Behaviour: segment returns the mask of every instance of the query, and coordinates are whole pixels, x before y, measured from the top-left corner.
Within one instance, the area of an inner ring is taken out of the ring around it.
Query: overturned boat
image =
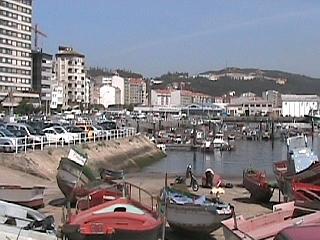
[[[217,229],[221,227],[221,221],[231,217],[232,212],[230,206],[219,201],[218,200],[210,199],[204,196],[199,196],[189,193],[187,193],[168,187],[164,189],[162,198],[166,198],[164,202],[166,203],[166,218],[169,225],[173,230],[180,232],[190,232],[204,234],[208,234]]]

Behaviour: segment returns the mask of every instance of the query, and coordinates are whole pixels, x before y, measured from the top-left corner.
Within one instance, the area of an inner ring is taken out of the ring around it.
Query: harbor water
[[[274,162],[286,160],[287,156],[287,150],[286,143],[278,139],[273,142],[271,141],[250,141],[241,139],[235,141],[236,147],[234,151],[224,151],[204,152],[200,150],[196,151],[167,151],[167,157],[145,168],[143,172],[154,173],[163,173],[168,172],[169,174],[184,175],[187,164],[191,164],[194,172],[198,175],[200,175],[204,172],[206,168],[212,168],[217,173],[224,177],[231,178],[241,178],[243,170],[251,167],[256,169],[265,171],[270,179],[274,178],[272,167]],[[312,137],[308,137],[308,146],[312,148],[315,153],[320,157],[320,137],[315,135]]]

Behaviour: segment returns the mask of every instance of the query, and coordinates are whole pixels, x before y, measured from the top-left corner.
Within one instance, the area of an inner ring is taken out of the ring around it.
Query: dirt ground
[[[53,215],[57,225],[61,224],[62,210],[62,206],[64,202],[64,198],[55,181],[48,181],[14,170],[3,167],[0,167],[0,184],[15,184],[25,186],[41,185],[46,187],[45,196],[45,207],[39,210],[48,215]],[[250,201],[250,194],[245,189],[240,186],[241,180],[242,179],[228,181],[233,183],[234,187],[229,189],[225,189],[225,194],[220,199],[226,203],[230,203],[235,206],[235,210],[237,215],[241,214],[248,217],[264,213],[271,212],[272,205],[277,203],[279,198],[278,191],[276,190],[270,204],[264,205],[254,203]],[[164,174],[159,174],[135,173],[127,176],[125,180],[140,186],[155,195],[159,194],[160,190],[164,185]],[[186,236],[176,235],[167,228],[166,239],[170,240],[191,239],[199,239],[199,237],[193,236]],[[214,232],[209,239],[214,240],[223,240],[224,238],[222,229],[221,228]],[[208,195],[210,190],[200,188],[197,194],[204,194]],[[167,179],[169,183],[173,181],[173,177]]]

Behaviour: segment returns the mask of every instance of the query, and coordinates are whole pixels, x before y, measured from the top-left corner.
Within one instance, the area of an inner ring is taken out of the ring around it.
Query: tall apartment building
[[[73,48],[69,47],[64,47],[60,46],[59,51],[56,55],[56,71],[57,81],[59,85],[63,86],[63,108],[65,108],[83,104],[85,106],[89,104],[89,99],[87,96],[88,91],[86,89],[89,87],[85,85],[90,84],[90,81],[86,80],[85,65],[85,57],[83,54],[76,52]]]
[[[32,89],[39,94],[41,102],[41,105],[46,106],[46,109],[48,109],[51,101],[51,96],[53,80],[53,62],[52,55],[45,53],[43,53],[41,49],[40,51],[32,51]]]
[[[31,51],[32,11],[32,0],[1,0],[0,3],[0,97],[4,97],[7,96],[9,91],[18,92],[31,92],[32,82],[32,62]],[[35,97],[31,94],[26,94],[25,96],[30,98]],[[19,94],[19,96],[24,96],[23,94]]]
[[[129,104],[133,104],[138,105],[136,104],[146,105],[147,103],[147,90],[146,83],[144,80],[137,78],[133,78],[129,79]]]

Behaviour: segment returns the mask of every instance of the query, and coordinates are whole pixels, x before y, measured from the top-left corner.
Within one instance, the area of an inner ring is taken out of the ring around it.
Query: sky
[[[254,67],[262,69],[274,69],[303,74],[315,77],[320,77],[320,0],[303,1],[299,0],[270,0],[266,1],[258,0],[130,0],[34,0],[33,22],[38,24],[40,29],[47,34],[47,38],[40,37],[40,45],[47,53],[56,54],[59,45],[71,46],[76,50],[86,55],[87,66],[98,66],[113,69],[119,68],[139,72],[148,77],[154,77],[165,73],[179,71],[194,74],[209,70],[216,70],[226,67]]]

